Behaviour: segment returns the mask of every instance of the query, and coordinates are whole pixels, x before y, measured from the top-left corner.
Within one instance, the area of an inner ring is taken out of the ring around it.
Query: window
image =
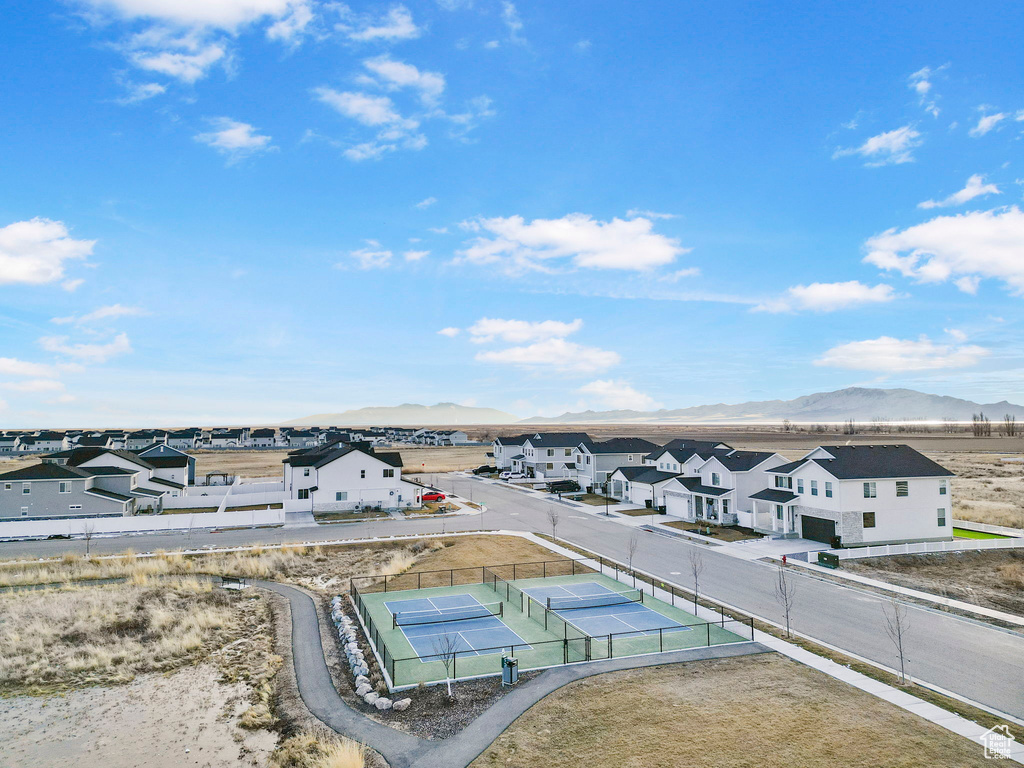
[[[876,525],[875,512],[864,512],[863,515],[863,528],[874,528]]]
[[[781,521],[783,518],[783,505],[775,504],[776,510],[776,519]]]
[[[591,457],[588,453],[588,455],[586,455],[586,464],[588,464],[588,466],[591,462]]]
[[[10,483],[5,483],[4,486],[4,490],[11,490],[14,484]]]
[[[388,468],[383,470],[383,478],[394,478],[394,468]]]
[[[939,527],[946,527],[946,508],[939,508],[937,511],[937,523]]]
[[[361,469],[360,472],[360,479],[365,479],[366,475],[366,471],[365,469]]]
[[[69,510],[81,510],[83,505],[79,504],[71,504],[73,505],[69,505]]]
[[[909,481],[896,481],[896,497],[905,497],[909,496]]]
[[[336,492],[336,501],[348,501],[348,493],[343,491],[338,491],[340,492]]]
[[[300,500],[308,500],[310,497],[310,492],[308,488],[304,489],[299,489],[297,492],[297,498]]]
[[[825,481],[825,497],[829,498],[833,497],[833,483],[829,481]]]
[[[547,456],[552,457],[554,456],[554,449],[550,448],[548,449],[547,450]]]
[[[303,476],[307,477],[310,476],[310,468],[307,467],[303,469]]]
[[[59,493],[71,493],[71,482],[59,482]]]
[[[627,462],[633,462],[633,455],[627,455]]]
[[[874,482],[863,482],[863,494],[864,498],[876,498],[877,494],[876,483]]]
[[[546,469],[549,470],[553,470],[554,468],[554,464],[552,463],[547,463],[546,465]]]
[[[948,489],[948,485],[946,480],[941,480],[939,487],[939,495],[947,495]]]
[[[810,492],[812,496],[818,496],[818,480],[810,480]]]
[[[728,514],[729,512],[729,499],[722,499],[722,511],[723,515]]]
[[[711,482],[712,486],[719,486],[720,482],[720,474],[713,472],[711,475]]]
[[[567,456],[571,456],[572,454],[572,449],[570,448],[565,448],[564,451],[564,455]]]
[[[21,515],[23,516],[27,516],[28,514],[28,507],[21,507]]]
[[[801,494],[804,493],[804,480],[802,479],[798,479],[797,482],[797,493]]]
[[[27,483],[23,483],[22,489],[22,493],[25,494],[30,494],[31,492],[31,486]]]

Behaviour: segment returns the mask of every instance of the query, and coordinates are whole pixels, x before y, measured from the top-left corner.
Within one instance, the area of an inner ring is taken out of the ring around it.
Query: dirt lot
[[[473,763],[471,767],[540,766],[547,768],[578,768],[582,759],[589,768],[676,768],[698,766],[765,768],[799,766],[803,768],[916,768],[920,766],[987,766],[981,747],[876,698],[774,654],[613,673],[582,680],[555,692],[524,714]]]
[[[993,551],[913,555],[841,561],[843,569],[891,583],[998,610],[1024,615],[1024,550],[1001,550]]]

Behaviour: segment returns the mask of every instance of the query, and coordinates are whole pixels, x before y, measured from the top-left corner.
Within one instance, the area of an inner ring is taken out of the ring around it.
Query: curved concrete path
[[[372,720],[349,706],[336,691],[327,666],[321,641],[319,618],[313,599],[302,590],[274,582],[252,581],[252,585],[278,593],[288,599],[291,607],[293,663],[300,696],[311,713],[338,733],[364,744],[380,753],[393,768],[465,768],[521,715],[540,700],[570,682],[606,672],[715,658],[722,658],[772,652],[762,644],[749,642],[636,657],[613,659],[553,668],[521,684],[496,702],[457,735],[443,740],[427,740],[389,727]]]

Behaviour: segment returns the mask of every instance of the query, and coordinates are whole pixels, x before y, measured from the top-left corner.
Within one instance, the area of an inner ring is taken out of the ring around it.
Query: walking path
[[[341,698],[334,686],[324,657],[318,614],[312,598],[302,590],[274,582],[252,581],[252,585],[277,593],[288,599],[291,607],[293,663],[300,696],[311,713],[334,730],[379,752],[393,768],[465,768],[497,738],[508,726],[537,702],[566,684],[593,675],[622,670],[709,659],[765,653],[770,650],[757,643],[742,643],[556,667],[520,684],[512,691],[497,701],[460,733],[442,741],[431,741],[394,729],[370,719],[352,708]]]

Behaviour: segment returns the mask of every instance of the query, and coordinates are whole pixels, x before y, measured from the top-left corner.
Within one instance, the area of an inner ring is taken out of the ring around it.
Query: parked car
[[[430,502],[443,501],[446,499],[446,495],[438,491],[432,491],[422,494],[422,500]]]
[[[560,480],[558,481],[554,481],[547,484],[547,490],[551,493],[569,493],[581,491],[579,484],[574,481],[570,480]]]
[[[499,476],[500,479],[509,481],[510,480],[514,480],[525,479],[525,475],[521,473],[516,473],[509,471],[503,471]]]
[[[475,475],[489,474],[497,472],[497,466],[482,465],[471,471]]]

